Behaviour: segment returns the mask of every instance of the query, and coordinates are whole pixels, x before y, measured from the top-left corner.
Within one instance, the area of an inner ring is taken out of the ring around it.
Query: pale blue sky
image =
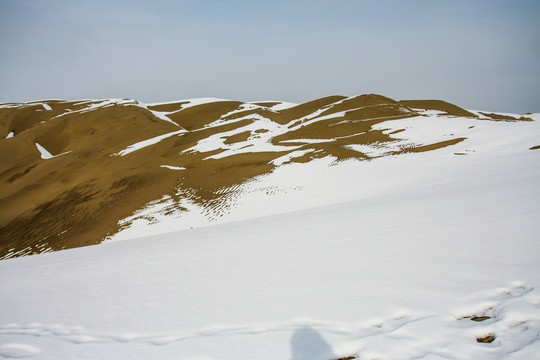
[[[514,112],[540,112],[540,0],[512,0],[423,0],[394,1],[374,0],[288,0],[259,1],[235,0],[150,1],[0,0],[0,102],[56,98],[69,99],[117,97],[138,99],[145,102],[212,96],[246,101],[275,99],[300,102],[332,94],[353,95],[365,93],[379,93],[396,99],[441,98],[467,108]]]

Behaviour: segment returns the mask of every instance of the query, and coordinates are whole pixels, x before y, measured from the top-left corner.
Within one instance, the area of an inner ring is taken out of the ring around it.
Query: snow
[[[36,105],[41,105],[44,109],[45,110],[52,110],[52,109],[47,103],[39,101],[32,101],[34,102],[22,103],[6,103],[0,104],[0,108],[14,108],[31,106],[32,107]],[[47,100],[50,101],[51,99]]]
[[[361,163],[362,187],[358,186],[358,179],[350,175],[359,171],[356,161],[335,166],[333,157],[315,160],[301,166],[289,165],[278,168],[270,176],[260,177],[243,185],[240,192],[235,189],[225,189],[232,194],[228,201],[237,205],[217,214],[205,214],[200,208],[197,215],[190,212],[188,221],[177,221],[186,214],[176,214],[172,219],[159,214],[165,212],[158,206],[152,206],[153,210],[145,213],[147,217],[158,216],[160,221],[148,223],[141,217],[136,231],[129,231],[130,236],[147,236],[169,231],[250,218],[257,214],[261,216],[303,209],[348,200],[353,193],[360,198],[377,194],[383,189],[409,188],[419,182],[417,175],[411,169],[419,165],[409,164],[408,155],[400,155],[398,162],[393,156]],[[538,129],[537,125],[527,122],[512,123],[474,120],[470,118],[419,117],[387,121],[374,125],[374,129],[389,133],[399,130],[404,130],[391,136],[398,139],[394,142],[349,146],[353,149],[372,156],[384,156],[408,147],[429,144],[456,138],[468,138],[462,142],[442,150],[448,158],[446,167],[435,170],[439,173],[438,178],[451,176],[458,166],[463,167],[473,161],[480,161],[478,156],[506,155],[511,149],[523,151],[529,148],[524,145],[516,148],[516,138],[530,147],[539,143],[537,132],[524,129]],[[205,152],[220,148],[226,150],[212,157],[223,157],[243,152],[262,151],[275,151],[277,147],[269,148],[268,139],[287,129],[280,125],[266,126],[271,130],[261,135],[266,137],[233,144],[224,144],[224,137],[262,126],[259,121],[244,127],[209,137],[187,151]],[[281,165],[310,151],[297,150],[272,161],[276,165]],[[423,161],[428,167],[419,167],[417,171],[426,173],[425,178],[437,168],[440,160],[433,162]],[[327,191],[337,178],[346,179],[335,185],[342,191]],[[476,160],[457,159],[455,153],[475,156]],[[127,238],[121,232],[111,238]],[[298,147],[288,146],[279,149],[292,150]],[[309,139],[301,139],[297,142],[308,142]],[[414,154],[413,162],[420,157]],[[300,194],[295,193],[297,189],[303,190]],[[394,174],[400,174],[398,179]]]
[[[287,109],[298,105],[297,103],[285,102],[280,102],[279,104],[273,105],[274,106],[270,107],[270,110],[274,111],[278,111]]]
[[[400,147],[394,145],[397,143],[390,143],[394,146],[391,147],[384,143],[380,143],[378,147],[377,144],[364,145],[366,144],[354,144],[348,145],[345,147],[354,150],[364,154],[370,157],[377,157],[389,155],[392,151],[392,149],[396,150]]]
[[[127,99],[106,99],[102,100],[85,100],[72,104],[76,106],[83,105],[87,105],[86,107],[75,111],[69,109],[65,112],[51,118],[50,120],[62,117],[69,115],[80,113],[85,113],[96,110],[96,109],[109,107],[117,105],[136,105],[140,104],[135,100]]]
[[[162,165],[159,167],[167,168],[173,170],[185,170],[185,168],[184,167],[180,167],[167,165]]]
[[[127,229],[112,237],[114,239],[136,237],[206,225],[211,223],[245,219],[255,214],[274,214],[308,206],[321,206],[326,201],[336,201],[336,194],[331,192],[329,198],[320,195],[328,192],[323,188],[317,188],[311,192],[310,199],[325,199],[316,203],[300,198],[292,204],[281,199],[281,195],[289,197],[296,195],[288,193],[298,187],[294,183],[311,183],[310,177],[318,177],[334,159],[331,158],[303,166],[301,173],[291,173],[284,169],[277,170],[284,174],[281,179],[292,179],[288,182],[274,178],[265,182],[254,182],[245,186],[244,191],[247,195],[241,193],[230,199],[231,203],[239,199],[246,202],[243,206],[218,214],[204,214],[202,209],[195,207],[188,217],[184,214],[176,214],[172,219],[158,214],[164,209],[159,206],[152,206],[146,217],[152,219],[158,216],[159,220],[146,221],[144,216],[139,216],[135,222],[139,225],[132,230]],[[465,154],[472,155],[479,151],[494,151],[492,147],[481,149],[482,144],[494,144],[489,138],[497,138],[496,148],[503,148],[513,141],[514,137],[500,136],[501,133],[516,134],[522,133],[521,127],[529,128],[530,124],[524,122],[511,124],[488,122],[465,118],[452,118],[436,117],[420,117],[383,122],[374,127],[389,133],[398,130],[405,130],[392,136],[403,139],[389,143],[366,145],[352,145],[351,148],[372,156],[382,156],[409,146],[426,144],[458,137],[466,137],[472,139],[452,147],[454,154]],[[240,128],[225,134],[216,135],[214,141],[210,138],[206,139],[207,148],[199,147],[199,151],[209,151],[222,146],[230,149],[214,157],[223,157],[236,153],[255,151],[263,151],[265,145],[267,150],[275,151],[266,140],[262,139],[262,146],[258,146],[255,140],[229,145],[221,145],[223,135],[233,135],[246,130],[246,128]],[[273,161],[277,165],[281,165],[294,157],[304,155],[306,151],[296,151]],[[267,191],[274,192],[276,181],[281,181],[281,187],[278,194],[274,194],[274,198],[281,200],[267,202]],[[257,128],[266,120],[269,128],[273,123],[261,117],[258,122],[247,126],[252,130]],[[320,183],[329,184],[335,176],[350,177],[346,172],[339,174],[335,173]],[[387,176],[383,173],[373,172],[374,181],[385,183],[379,179]],[[277,127],[263,136],[269,137],[284,130],[275,124]],[[348,192],[358,192],[357,183],[350,183]],[[373,163],[364,164],[365,169],[373,168]],[[181,170],[174,166],[162,165],[172,170]],[[260,208],[259,203],[266,203],[264,210]],[[537,144],[531,138],[531,145]],[[178,218],[185,220],[179,224]],[[400,166],[394,163],[393,167],[397,168]],[[282,204],[274,208],[273,204]],[[308,194],[305,188],[303,193]],[[425,168],[426,172],[432,171]],[[246,148],[246,144],[252,145]],[[251,204],[249,208],[245,204]],[[476,145],[471,147],[471,143]]]
[[[231,100],[213,97],[203,97],[199,98],[192,98],[173,101],[164,102],[150,103],[145,104],[148,106],[153,106],[173,104],[187,102],[187,104],[182,104],[182,109],[184,109],[190,107],[209,103],[214,102],[227,101],[231,101]]]
[[[279,151],[290,150],[292,147],[277,146],[270,143],[271,138],[283,133],[303,127],[314,122],[343,117],[347,112],[378,105],[371,105],[350,110],[338,112],[323,116],[319,115],[334,105],[343,102],[340,101],[326,106],[310,114],[290,122],[296,125],[290,127],[277,124],[259,114],[250,114],[233,120],[237,122],[247,119],[256,120],[247,126],[224,133],[217,134],[209,137],[198,142],[196,146],[186,150],[186,152],[192,151],[205,152],[217,149],[221,149],[226,150],[207,158],[217,159],[240,153],[270,151]],[[263,129],[270,130],[266,133],[258,134],[249,138],[249,142],[239,142],[231,144],[225,144],[225,138],[248,130],[253,131]],[[261,107],[254,104],[245,104],[236,109],[226,114],[216,121],[206,126],[209,127],[215,127],[232,121],[224,119],[228,116],[247,110]],[[326,142],[332,140],[308,139],[282,141],[293,143],[297,142],[310,143]],[[269,109],[274,110],[274,106]],[[291,106],[295,105],[290,103]]]
[[[496,122],[462,118],[422,117],[384,122],[376,126],[389,132],[404,128],[396,142],[421,144],[464,136],[466,141],[430,152],[381,157],[370,161],[335,161],[328,157],[305,164],[287,164],[238,188],[234,204],[216,224],[83,248],[0,261],[0,300],[0,356],[48,359],[263,359],[326,360],[355,354],[360,359],[536,359],[540,351],[540,246],[537,221],[540,214],[540,151],[527,150],[540,142],[539,122]],[[204,223],[204,215],[193,211],[177,214],[176,225]],[[495,333],[493,343],[479,343],[476,338]],[[158,209],[174,201],[166,196],[153,204]],[[187,200],[180,205],[196,211],[198,207]],[[490,316],[483,322],[472,321],[470,316]],[[470,156],[455,156],[454,152],[469,150]]]
[[[0,355],[4,358],[22,358],[32,356],[40,353],[39,349],[29,345],[24,344],[10,343],[0,345]]]
[[[188,102],[187,104],[183,104],[181,108],[181,110],[183,110],[187,108],[199,105],[208,104],[208,103],[226,101],[232,101],[226,99],[211,97],[204,97],[203,98],[199,98],[185,99],[180,101],[183,102]]]
[[[52,155],[51,153],[38,143],[35,143],[36,148],[37,148],[41,155],[41,158],[44,159],[49,159],[61,156],[67,154],[71,152],[71,150],[56,155]]]
[[[479,119],[486,120],[490,120],[492,119],[488,117],[476,110],[468,110],[467,108],[467,111],[477,116],[478,118]]]
[[[476,110],[471,110],[473,111],[468,110],[467,111],[475,113],[477,115],[482,118],[490,118],[482,114],[483,113],[490,114],[494,114],[512,117],[518,119],[522,116],[529,117],[529,115],[524,115],[512,113],[502,112],[496,111]]]
[[[192,201],[188,198],[183,197],[180,201],[174,201],[170,195],[165,195],[161,199],[151,202],[144,208],[134,213],[133,215],[122,220],[119,224],[124,229],[105,240],[105,242],[114,242],[134,239],[147,236],[149,227],[152,227],[152,234],[160,234],[197,227],[208,225],[208,221],[206,217],[202,215],[204,211],[201,206]],[[184,211],[175,209],[186,209]]]
[[[15,108],[20,107],[23,105],[20,103],[2,103],[1,105],[0,103],[0,108],[2,109]]]
[[[149,111],[155,116],[160,119],[168,122],[173,124],[177,127],[183,128],[179,125],[170,119],[167,115],[172,114],[185,109],[195,106],[214,102],[225,101],[231,101],[225,99],[209,97],[207,98],[197,98],[180,100],[172,102],[168,102],[152,103],[146,104],[138,103],[137,105],[144,108]],[[179,103],[183,103],[179,110],[171,111],[159,111],[148,109],[152,106],[172,104],[176,104]]]
[[[412,108],[413,110],[422,115],[427,116],[443,116],[447,115],[447,112],[445,111],[432,109]]]
[[[247,119],[255,121],[247,125],[227,132],[221,132],[210,136],[201,140],[194,146],[183,151],[185,152],[206,152],[218,149],[223,149],[224,151],[214,155],[207,157],[207,159],[220,159],[235,154],[270,151],[271,152],[288,151],[294,148],[290,146],[278,146],[271,143],[272,137],[287,132],[288,128],[286,126],[280,125],[259,114],[250,114],[233,120],[236,122],[240,122]],[[250,130],[251,134],[248,139],[249,140],[236,142],[229,144],[225,143],[227,137],[242,133]],[[206,127],[215,127],[225,122],[232,123],[223,119],[218,119]],[[262,129],[269,130],[264,133],[254,133]]]
[[[258,106],[254,104],[267,103],[276,103],[275,105],[268,107],[267,107],[270,111],[274,111],[274,112],[283,110],[300,105],[297,103],[288,102],[280,101],[266,100],[263,100],[259,101],[253,101],[248,104]]]
[[[302,156],[312,151],[311,149],[307,150],[299,150],[293,151],[285,155],[275,159],[272,162],[274,165],[279,166],[284,164],[288,162],[293,158]]]
[[[301,123],[290,128],[292,129],[297,129],[304,126],[309,125],[315,122],[345,117],[347,113],[352,112],[366,108],[380,106],[380,104],[370,105],[365,106],[346,110],[345,111],[337,112],[322,116],[319,115],[333,106],[338,103],[335,103],[328,106],[322,108],[311,114],[301,118],[300,117]],[[382,116],[380,117],[370,118],[366,119],[362,119],[362,121],[375,120],[384,118],[388,118],[388,116]],[[338,124],[354,122],[356,120],[344,120],[330,126],[338,125]]]
[[[185,132],[186,130],[182,129],[177,131],[171,132],[148,139],[138,142],[129,146],[117,153],[110,155],[113,156],[124,156],[141,149],[157,143],[169,137],[180,134]]]
[[[44,159],[49,159],[54,157],[51,153],[47,151],[44,147],[37,143],[35,143],[36,148],[37,148],[41,155],[41,158]]]
[[[266,109],[265,107],[254,104],[244,103],[246,104],[241,104],[237,109],[229,112],[221,116],[221,119],[224,119],[232,115],[246,111],[250,110],[259,109]]]
[[[152,113],[155,116],[160,119],[168,122],[173,124],[177,127],[181,127],[178,124],[173,121],[168,117],[167,118],[167,114],[169,114],[172,112],[163,112],[151,110],[146,107],[146,109]]]
[[[13,138],[14,136],[14,132],[12,131],[5,137],[8,138]]]
[[[335,140],[333,139],[314,139],[300,138],[296,138],[298,139],[285,140],[281,140],[280,143],[293,143],[291,144],[297,143],[312,144],[321,143],[332,142]]]

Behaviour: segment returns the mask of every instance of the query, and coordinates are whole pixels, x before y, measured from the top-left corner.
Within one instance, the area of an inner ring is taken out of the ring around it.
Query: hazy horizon
[[[523,113],[540,111],[540,1],[408,1],[276,1],[272,2],[207,0],[201,1],[80,1],[0,0],[0,102],[22,102],[41,99],[132,98],[145,102],[152,102],[199,97],[218,97],[244,101],[275,100],[302,102],[331,94],[350,95],[376,93],[397,99],[440,98],[466,108]]]

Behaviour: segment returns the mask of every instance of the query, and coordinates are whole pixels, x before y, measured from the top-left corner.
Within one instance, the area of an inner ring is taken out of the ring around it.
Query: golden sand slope
[[[413,108],[436,109],[460,116],[477,116],[451,104],[433,101],[397,101],[378,95],[369,94],[350,98],[330,96],[281,110],[271,109],[276,103],[245,104],[237,101],[217,101],[191,106],[189,101],[147,106],[134,101],[64,101],[54,100],[20,104],[2,104],[0,108],[0,259],[99,243],[107,236],[119,231],[118,221],[129,216],[149,202],[168,194],[175,200],[184,195],[203,206],[216,206],[227,194],[224,190],[240,184],[256,176],[271,172],[276,166],[272,161],[299,149],[302,155],[290,158],[292,162],[308,162],[315,158],[332,156],[339,160],[350,158],[369,159],[367,155],[351,149],[346,145],[393,142],[393,137],[371,127],[381,121],[418,116]],[[215,138],[220,139],[222,146],[237,145],[250,151],[230,152],[220,146],[199,151],[197,144]],[[154,137],[172,133],[155,144],[128,153],[129,146]],[[463,139],[454,139],[447,142],[406,149],[402,151],[425,151],[453,144]],[[260,150],[253,146],[253,140],[267,136],[270,149]],[[44,159],[36,147],[36,142],[54,156]],[[183,170],[172,170],[161,165],[167,165]]]

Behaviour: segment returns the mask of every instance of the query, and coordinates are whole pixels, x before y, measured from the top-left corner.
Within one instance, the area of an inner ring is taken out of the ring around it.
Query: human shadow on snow
[[[317,331],[311,328],[307,327],[296,330],[293,334],[290,341],[292,355],[291,360],[327,360],[336,358],[331,347]]]

